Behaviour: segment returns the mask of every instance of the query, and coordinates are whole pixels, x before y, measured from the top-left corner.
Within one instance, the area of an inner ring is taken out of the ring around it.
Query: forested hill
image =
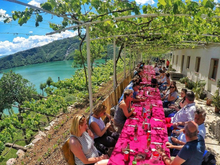
[[[79,48],[80,41],[78,37],[77,36],[72,38],[68,38],[61,40],[55,41],[46,45],[39,47],[38,47],[23,51],[10,55],[0,58],[0,70],[2,69],[6,69],[16,67],[32,64],[55,61],[69,60],[73,59],[74,51]]]

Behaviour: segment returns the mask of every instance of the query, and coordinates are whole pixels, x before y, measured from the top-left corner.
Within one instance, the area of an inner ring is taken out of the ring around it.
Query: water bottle
[[[136,123],[134,130],[134,141],[137,141],[137,137],[138,127]]]

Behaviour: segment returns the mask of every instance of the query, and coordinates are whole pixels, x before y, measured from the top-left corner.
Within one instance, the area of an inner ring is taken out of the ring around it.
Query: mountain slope
[[[75,49],[78,49],[80,41],[77,36],[72,38],[68,38],[61,40],[55,41],[41,47],[38,47],[23,51],[4,57],[0,58],[0,70],[2,69],[6,69],[16,67],[32,64],[55,61],[69,60],[73,59],[73,57]]]

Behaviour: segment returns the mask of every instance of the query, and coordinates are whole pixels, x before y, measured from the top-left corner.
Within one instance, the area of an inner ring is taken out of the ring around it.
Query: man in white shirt
[[[175,123],[181,122],[185,122],[194,120],[194,113],[196,110],[195,101],[194,103],[195,96],[193,92],[192,91],[188,91],[186,94],[186,99],[187,105],[185,106],[177,112],[174,116],[174,117],[171,118],[171,123],[173,123],[173,127],[174,127],[178,124]]]
[[[169,142],[166,143],[167,148],[173,149],[177,149],[173,151],[172,156],[178,155],[177,154],[179,149],[180,150],[181,150],[183,146],[184,146],[186,142],[186,138],[184,132],[183,134],[183,129],[178,131],[174,130],[173,133],[178,134],[180,135],[176,138],[171,136],[170,138],[169,136]],[[198,134],[202,136],[205,140],[206,131],[204,123],[206,115],[206,113],[204,109],[200,107],[199,109],[197,106],[195,113],[194,113],[195,115],[194,120],[197,125],[198,123]],[[181,122],[180,122],[176,124],[183,125],[183,123]]]

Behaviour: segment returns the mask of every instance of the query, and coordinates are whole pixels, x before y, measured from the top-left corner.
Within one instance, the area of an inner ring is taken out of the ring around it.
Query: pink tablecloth
[[[139,104],[134,104],[135,111],[138,114],[134,117],[139,119],[140,120],[136,120],[129,118],[126,121],[124,127],[113,152],[108,163],[110,165],[119,165],[128,164],[128,165],[132,164],[132,161],[137,153],[145,153],[145,150],[147,142],[147,136],[143,129],[142,128],[142,124],[144,120],[144,119],[141,115],[142,110],[142,106],[143,106],[148,110],[150,108],[150,104],[154,105],[153,106],[152,111],[152,115],[151,119],[147,119],[151,124],[151,142],[157,142],[162,143],[162,147],[165,148],[165,144],[168,140],[167,129],[166,130],[164,111],[162,106],[162,102],[160,98],[160,94],[158,88],[156,93],[153,88],[147,88],[152,90],[151,95],[146,97],[148,97],[146,101]],[[128,162],[124,162],[124,155],[121,150],[121,148],[125,148],[127,144],[128,142],[130,145],[130,149],[134,150],[136,152],[134,153],[130,153],[130,161]],[[140,161],[136,164],[141,164],[145,163],[157,165],[164,165],[163,161],[160,161],[156,163],[152,163],[150,157],[152,152],[148,152],[146,155],[146,159],[142,161]],[[138,126],[138,136],[137,141],[134,141],[134,127],[128,125],[135,125],[137,124]],[[150,148],[156,148],[155,144],[151,143]],[[165,128],[162,130],[158,130],[154,128],[156,127]],[[153,120],[156,119],[154,118],[163,120],[163,122]],[[166,154],[169,155],[169,151],[170,150],[166,149]],[[143,91],[141,91],[140,94],[143,94]],[[146,91],[145,94],[147,95]]]

